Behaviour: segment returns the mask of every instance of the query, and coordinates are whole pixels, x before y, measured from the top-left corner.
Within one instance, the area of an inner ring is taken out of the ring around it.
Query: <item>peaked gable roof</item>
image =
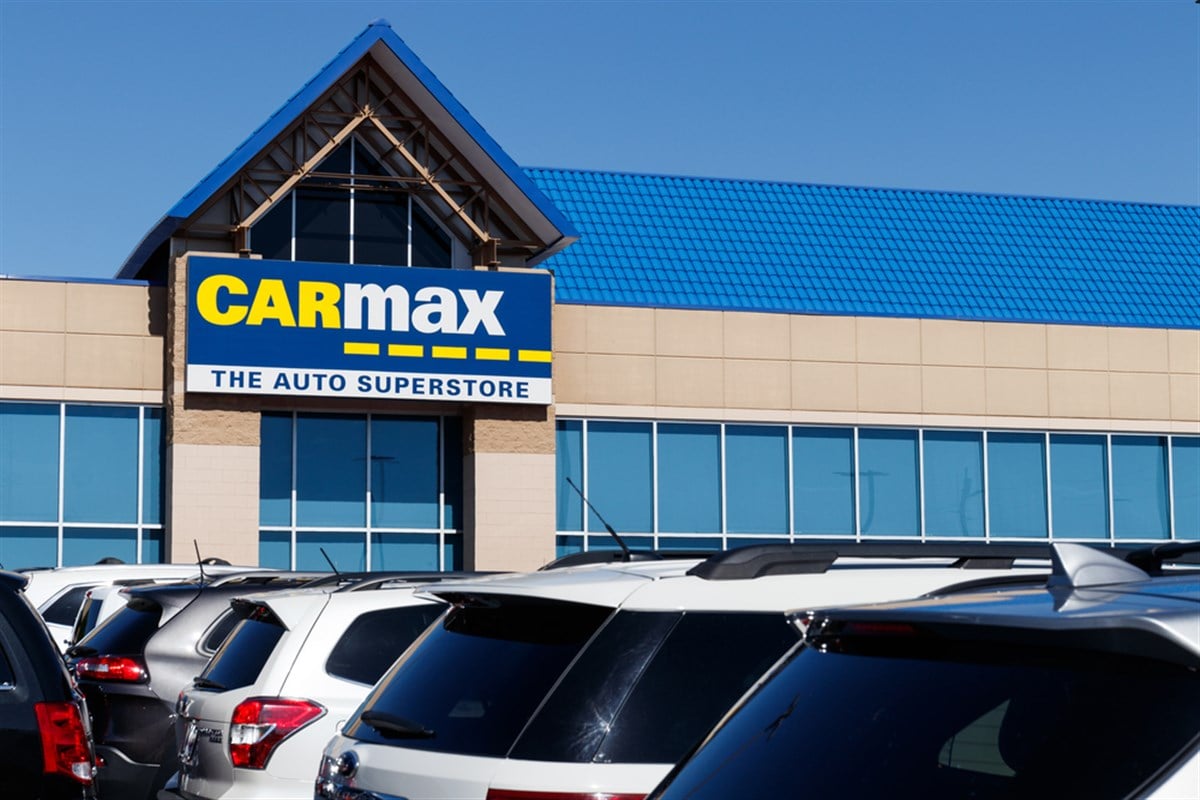
[[[1200,207],[678,177],[538,168],[527,172],[581,230],[579,242],[544,263],[556,273],[556,301],[564,303],[846,315],[885,316],[1200,329]]]
[[[510,183],[525,200],[525,211],[540,215],[555,232],[547,238],[548,247],[538,258],[569,245],[578,235],[570,221],[553,204],[392,29],[385,19],[374,21],[293,95],[256,130],[169,210],[143,238],[118,271],[117,278],[136,278],[149,257],[180,228],[183,223],[225,186],[265,148],[286,130],[348,71],[369,53],[383,48],[419,82],[452,123],[458,126],[477,146],[483,157],[489,160],[495,174]]]

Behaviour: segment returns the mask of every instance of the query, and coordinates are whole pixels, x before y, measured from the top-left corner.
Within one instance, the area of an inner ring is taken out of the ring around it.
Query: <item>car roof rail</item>
[[[630,563],[637,562],[707,558],[715,553],[711,550],[696,551],[690,550],[647,550],[631,549],[628,553],[615,549],[599,549],[568,554],[555,559],[540,567],[539,572],[583,565]]]
[[[951,566],[962,569],[1009,569],[1016,559],[1051,559],[1050,544],[1034,543],[948,542],[894,541],[806,540],[801,542],[755,545],[714,553],[687,573],[708,580],[742,580],[770,575],[823,573],[841,557],[905,559],[928,558],[955,558]]]
[[[401,571],[399,572],[379,572],[361,573],[359,577],[338,588],[337,592],[352,592],[365,591],[387,588],[395,584],[430,584],[455,579],[483,577],[499,573],[492,571]],[[317,585],[316,581],[308,585]]]
[[[1134,549],[1125,553],[1125,560],[1150,574],[1156,574],[1161,573],[1164,563],[1200,565],[1200,541],[1173,541]]]

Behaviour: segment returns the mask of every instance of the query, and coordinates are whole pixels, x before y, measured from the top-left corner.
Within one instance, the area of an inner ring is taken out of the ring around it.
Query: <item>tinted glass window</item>
[[[926,534],[930,536],[982,537],[984,533],[983,453],[981,433],[966,431],[926,431],[923,444],[925,520]]]
[[[859,513],[861,531],[864,535],[911,536],[920,534],[919,463],[917,433],[910,430],[864,429],[859,432],[859,463],[858,467]]]
[[[418,636],[446,609],[444,605],[424,603],[419,605],[373,611],[361,615],[351,623],[332,650],[326,663],[326,671],[331,675],[364,684],[373,685]]]
[[[1168,480],[1169,466],[1166,437],[1138,436],[1113,436],[1112,441],[1112,484],[1114,533],[1116,537],[1165,539],[1169,537],[1170,521]]]
[[[612,610],[577,604],[507,598],[492,607],[465,607],[455,609],[383,679],[366,702],[363,709],[403,717],[437,733],[431,738],[403,738],[404,747],[453,753],[492,756],[503,756],[561,673]],[[386,744],[387,734],[356,718],[347,729],[348,736]]]
[[[214,653],[224,643],[238,622],[238,617],[232,611],[228,611],[220,617],[210,629],[200,646],[201,652]]]
[[[4,649],[0,647],[0,686],[12,686],[15,682],[15,676],[8,656]]]
[[[797,534],[836,534],[851,535],[855,532],[854,459],[853,431],[847,428],[797,428],[793,430],[793,485],[795,530]]]
[[[990,534],[995,537],[1044,537],[1048,534],[1047,519],[1047,493],[1045,436],[1041,434],[1013,433],[989,433],[987,447]]]
[[[1200,714],[1200,683],[1187,668],[1107,654],[1048,652],[1018,646],[946,648],[946,652],[912,643],[902,651],[895,646],[853,651],[805,647],[679,770],[661,798],[775,798],[796,796],[798,786],[810,797],[1037,798],[1124,798],[1184,748],[1192,747]],[[1114,699],[1114,686],[1125,696],[1139,698],[1137,703]]]
[[[1173,442],[1172,452],[1174,465],[1175,536],[1179,538],[1200,539],[1200,438],[1190,438],[1176,437]]]
[[[1107,488],[1108,468],[1105,437],[1085,435],[1050,435],[1050,452],[1053,529],[1054,536],[1065,538],[1106,538],[1109,533],[1109,501]]]
[[[292,260],[292,238],[293,194],[289,194],[269,209],[252,228],[250,243],[254,252],[261,254],[264,259],[279,260]]]
[[[48,622],[63,625],[70,625],[74,624],[78,611],[83,602],[87,592],[92,587],[88,586],[79,586],[68,590],[51,604],[42,614],[43,618]]]
[[[59,405],[43,404],[0,403],[0,441],[5,445],[0,451],[0,520],[53,521],[58,516]],[[4,562],[11,567],[16,561],[10,557]]]
[[[146,643],[158,628],[162,610],[159,604],[135,597],[124,607],[110,616],[75,646],[79,652],[91,652],[114,655],[129,655],[143,653]]]
[[[795,632],[781,614],[620,612],[606,625],[564,678],[513,750],[512,757],[536,760],[635,763],[674,763],[705,734],[764,671],[798,640]]]
[[[68,406],[66,410],[63,509],[64,521],[85,522],[128,523],[137,521],[138,429],[138,408],[125,406]],[[135,550],[129,554],[137,558]]]
[[[243,619],[239,621],[236,615],[230,613],[229,618],[235,625],[232,633],[225,641],[204,671],[201,677],[227,689],[239,688],[253,684],[284,632],[284,628],[276,622],[253,619]]]
[[[788,532],[787,443],[786,427],[778,426],[732,426],[727,426],[725,439],[726,523],[728,532],[747,533],[784,533]]]
[[[659,423],[658,428],[658,529],[663,532],[708,532],[719,533],[721,529],[720,428],[716,425],[678,424]]]
[[[390,192],[376,194],[361,190],[355,195],[354,216],[354,264],[408,265],[408,195]]]
[[[425,212],[418,204],[412,202],[412,257],[411,266],[426,267],[443,267],[447,268],[451,266],[451,239]]]
[[[349,263],[350,203],[350,191],[310,188],[300,188],[295,191],[295,256],[298,261]]]

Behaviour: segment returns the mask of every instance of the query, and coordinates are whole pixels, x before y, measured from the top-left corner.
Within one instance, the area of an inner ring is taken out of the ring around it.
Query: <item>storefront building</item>
[[[368,27],[149,231],[111,282],[0,278],[0,562],[9,567],[85,563],[110,555],[130,561],[193,560],[197,554],[268,566],[354,569],[536,568],[559,554],[614,545],[590,504],[633,546],[705,550],[810,537],[1151,542],[1200,538],[1200,208],[519,168],[384,22]]]

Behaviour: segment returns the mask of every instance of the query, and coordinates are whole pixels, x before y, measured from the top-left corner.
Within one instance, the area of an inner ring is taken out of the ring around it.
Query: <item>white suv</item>
[[[414,595],[413,586],[441,578],[440,573],[402,577],[377,575],[333,579],[323,585],[242,598],[232,603],[241,620],[199,678],[179,696],[177,724],[182,769],[177,786],[159,793],[159,798],[312,798],[312,779],[323,746],[362,701],[374,683],[398,657],[447,607],[442,601]]]
[[[428,588],[454,608],[393,666],[338,735],[325,748],[315,796],[332,800],[416,798],[423,800],[630,800],[643,797],[761,674],[794,645],[798,637],[786,614],[789,609],[909,598],[954,584],[1004,581],[1049,573],[1049,548],[1041,546],[840,542],[832,543],[754,546],[716,554],[706,560],[648,561],[572,567],[524,575],[502,576]]]

